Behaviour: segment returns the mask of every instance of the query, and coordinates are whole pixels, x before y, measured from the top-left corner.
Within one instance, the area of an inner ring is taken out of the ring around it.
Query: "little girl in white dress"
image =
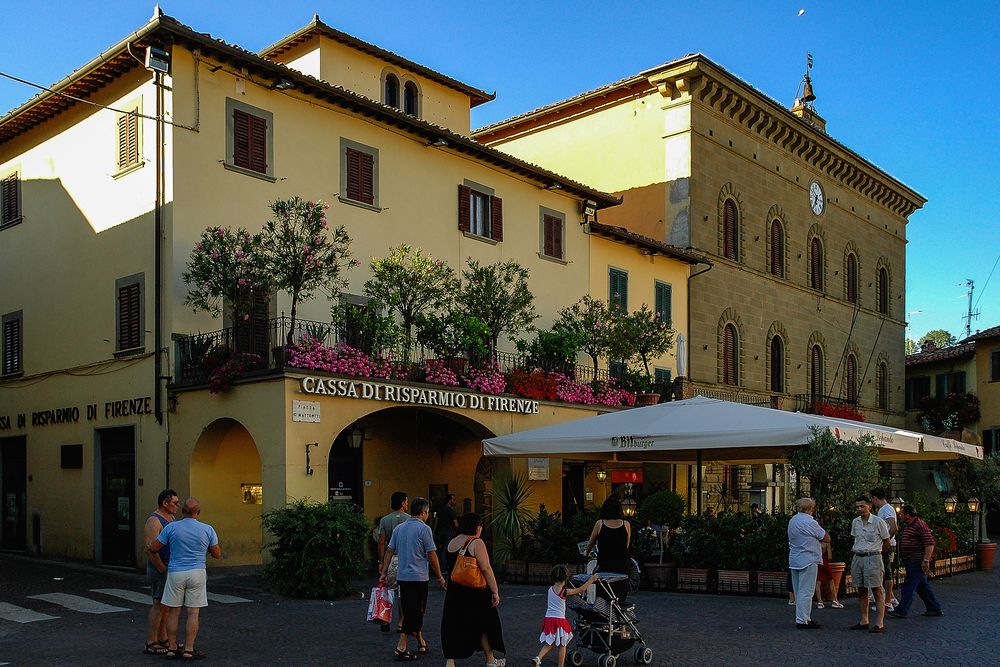
[[[563,565],[556,565],[551,572],[552,585],[547,591],[547,610],[543,621],[539,640],[542,644],[539,654],[531,660],[534,667],[539,667],[545,655],[555,646],[559,646],[558,663],[559,667],[564,667],[567,650],[567,646],[573,637],[572,628],[566,618],[566,597],[585,591],[595,580],[597,575],[592,575],[588,581],[578,588],[567,588],[566,583],[569,577],[567,568]]]

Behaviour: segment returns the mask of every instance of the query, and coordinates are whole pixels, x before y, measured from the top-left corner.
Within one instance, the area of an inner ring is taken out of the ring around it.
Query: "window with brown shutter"
[[[491,217],[489,226],[490,230],[489,237],[496,241],[503,241],[503,224],[502,201],[499,197],[490,196],[491,212]]]
[[[239,317],[234,320],[233,332],[236,351],[240,352],[254,354],[266,359],[270,351],[271,343],[270,326],[270,293],[254,293],[251,298],[250,311],[245,318]]]
[[[503,241],[503,213],[502,200],[492,195],[492,191],[480,185],[480,189],[462,183],[459,187],[459,207],[458,226],[460,231],[476,236],[497,241]]]
[[[846,268],[847,274],[847,300],[852,303],[856,304],[859,302],[858,289],[858,282],[857,259],[853,253],[849,253],[847,259],[847,264]]]
[[[846,400],[851,403],[856,403],[858,398],[857,387],[857,360],[854,354],[849,354],[847,360],[845,372],[846,388]]]
[[[139,119],[137,110],[132,112],[120,114],[117,121],[118,156],[117,163],[118,170],[123,170],[140,163]]]
[[[771,340],[770,351],[770,387],[771,391],[780,393],[784,392],[784,355],[783,342],[780,336],[774,335]]]
[[[811,260],[810,275],[810,288],[818,290],[823,290],[823,272],[824,266],[822,245],[819,237],[813,237],[810,244],[810,256]]]
[[[783,277],[785,273],[784,268],[784,236],[781,224],[778,220],[773,220],[771,224],[771,273],[776,276]]]
[[[884,267],[880,267],[878,274],[878,282],[877,286],[878,296],[878,309],[881,314],[889,315],[889,277],[888,270]]]
[[[235,166],[266,174],[268,169],[267,160],[267,143],[268,137],[267,120],[237,108],[233,108],[233,162]]]
[[[118,309],[119,313],[117,350],[128,350],[142,347],[142,324],[140,320],[140,305],[141,291],[138,282],[118,288]]]
[[[21,219],[20,192],[20,180],[18,172],[14,172],[0,179],[0,225],[10,224]]]
[[[738,373],[739,353],[738,349],[739,343],[737,332],[733,324],[728,324],[724,327],[723,336],[723,384],[736,386],[739,382]]]
[[[561,259],[563,258],[563,222],[561,218],[545,214],[543,217],[543,254],[546,256]]]
[[[723,227],[723,256],[728,259],[735,261],[739,261],[738,236],[738,214],[735,202],[731,199],[727,199],[724,204]]]
[[[22,315],[20,310],[3,316],[2,321],[2,350],[2,365],[0,369],[2,375],[14,375],[22,372]]]
[[[346,195],[349,199],[371,205],[375,204],[374,172],[375,164],[374,156],[362,151],[348,147],[346,151],[347,184]]]
[[[823,354],[822,350],[818,345],[814,345],[811,349],[810,354],[810,368],[811,372],[810,383],[810,394],[815,399],[823,396],[824,381]]]
[[[877,394],[877,407],[883,409],[888,409],[888,369],[885,362],[880,362],[877,368],[876,376]]]
[[[460,231],[467,233],[471,233],[471,213],[472,191],[470,187],[463,185],[458,185],[458,227]]]

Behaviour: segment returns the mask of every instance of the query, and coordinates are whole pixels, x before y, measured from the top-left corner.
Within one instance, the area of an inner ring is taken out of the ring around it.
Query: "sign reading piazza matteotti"
[[[301,391],[307,394],[432,406],[515,413],[520,414],[539,414],[539,402],[535,400],[481,394],[443,389],[428,389],[420,387],[376,383],[333,378],[324,378],[308,376],[301,379],[300,384]]]

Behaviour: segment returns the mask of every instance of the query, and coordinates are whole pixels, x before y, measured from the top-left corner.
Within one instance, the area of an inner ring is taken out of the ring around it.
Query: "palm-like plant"
[[[514,557],[520,546],[529,521],[533,516],[526,506],[532,491],[526,476],[523,472],[504,476],[494,481],[493,506],[490,522],[494,537],[499,542],[498,551],[506,558]]]

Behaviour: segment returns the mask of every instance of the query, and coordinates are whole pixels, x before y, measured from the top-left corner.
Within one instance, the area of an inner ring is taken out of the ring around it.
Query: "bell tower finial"
[[[796,90],[796,95],[791,112],[803,119],[818,129],[825,132],[826,122],[816,111],[813,103],[816,99],[811,80],[811,69],[813,65],[813,54],[806,53],[806,68],[805,73]]]

